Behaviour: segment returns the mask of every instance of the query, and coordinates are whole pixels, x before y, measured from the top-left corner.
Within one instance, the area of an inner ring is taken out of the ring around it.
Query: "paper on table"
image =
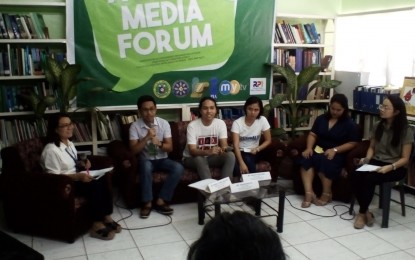
[[[106,173],[113,170],[114,167],[108,167],[110,168],[106,168],[97,170],[91,170],[89,171],[89,175],[91,175],[94,179],[98,179],[102,177]],[[81,173],[87,173],[86,171],[82,171]]]
[[[358,171],[375,171],[381,167],[382,166],[373,165],[369,164],[365,164],[363,165],[357,169],[355,170]]]
[[[196,182],[188,185],[190,187],[194,188],[207,192],[212,193],[222,189],[230,186],[231,182],[229,177],[227,177],[219,180],[211,179],[207,179]]]

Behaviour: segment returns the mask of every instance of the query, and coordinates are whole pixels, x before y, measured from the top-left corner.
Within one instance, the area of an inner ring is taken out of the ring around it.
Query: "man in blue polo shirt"
[[[173,150],[171,130],[169,123],[160,117],[156,117],[157,107],[154,98],[147,95],[138,98],[137,105],[140,118],[130,126],[129,133],[129,143],[131,151],[138,156],[138,166],[140,181],[142,205],[139,214],[141,218],[148,218],[153,208],[158,212],[165,215],[171,215],[173,211],[167,203],[172,197],[175,189],[180,180],[184,170],[183,166],[179,163],[168,158],[168,153]],[[152,177],[153,171],[158,171],[160,170],[168,173],[168,177],[162,187],[157,199],[153,206]]]

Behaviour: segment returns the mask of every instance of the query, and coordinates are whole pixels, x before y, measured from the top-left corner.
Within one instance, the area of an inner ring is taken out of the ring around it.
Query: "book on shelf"
[[[332,60],[332,55],[325,55],[321,62],[321,71],[323,72],[327,72],[329,67]]]
[[[13,28],[11,22],[11,18],[10,20],[9,14],[5,13],[3,13],[3,16],[7,32],[8,37],[6,37],[10,39],[14,39],[16,38],[14,32],[13,33]]]
[[[310,36],[306,29],[304,24],[300,24],[302,33],[303,33],[303,36],[305,40],[306,45],[307,44],[309,44],[313,43],[311,38],[310,37]]]
[[[32,16],[26,15],[21,16],[23,17],[25,21],[29,31],[31,35],[31,38],[36,39],[34,38],[38,38],[37,31],[36,33],[36,28],[31,17]]]
[[[5,22],[4,18],[2,13],[0,11],[0,38],[7,39],[8,37],[8,33]]]

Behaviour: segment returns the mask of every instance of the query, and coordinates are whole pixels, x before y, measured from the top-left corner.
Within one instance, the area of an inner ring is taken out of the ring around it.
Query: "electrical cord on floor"
[[[354,218],[354,214],[352,218],[344,218],[343,215],[349,212],[349,207],[345,205],[337,204],[338,205],[333,205],[332,207],[335,212],[335,214],[331,215],[323,215],[317,214],[301,208],[295,207],[287,197],[286,198],[286,199],[290,205],[292,207],[295,209],[305,212],[306,212],[313,215],[321,217],[327,217],[325,218],[339,216],[341,219],[346,220],[351,220]],[[344,212],[340,214],[338,212],[336,209],[336,208],[341,207],[347,208],[347,211]]]
[[[123,230],[138,230],[151,228],[158,227],[166,226],[171,224],[172,222],[172,217],[168,215],[165,215],[166,218],[168,222],[164,224],[154,225],[150,226],[146,226],[138,228],[126,228],[121,226]],[[119,224],[120,221],[130,218],[133,214],[132,210],[129,209],[123,206],[118,204],[118,202],[120,199],[119,193],[117,196],[114,204],[119,208],[121,208],[127,210],[129,213],[129,215],[118,220],[114,222],[116,222]]]
[[[294,206],[292,204],[287,197],[286,199],[293,208],[298,210],[306,212],[316,216],[325,217],[332,217],[339,216],[341,219],[346,220],[351,220],[355,218],[356,213],[353,208],[352,211],[351,218],[344,218],[343,215],[348,214],[350,209],[350,207],[345,205],[339,205],[341,204],[335,205],[333,205],[333,209],[335,212],[335,214],[333,215],[326,216],[317,214],[309,211],[307,210],[301,209]],[[340,214],[339,215],[335,207],[344,207],[348,209],[348,210]],[[401,204],[401,202],[394,199],[392,199],[390,200],[398,204]],[[406,207],[410,208],[415,209],[415,207],[410,205],[405,204]],[[379,196],[378,192],[377,194],[376,192],[375,195]]]

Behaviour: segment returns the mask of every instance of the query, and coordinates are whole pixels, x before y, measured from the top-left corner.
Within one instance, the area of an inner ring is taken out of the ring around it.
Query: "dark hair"
[[[405,105],[402,99],[397,95],[388,95],[384,98],[389,100],[392,104],[394,111],[400,111],[395,116],[394,120],[392,122],[391,128],[393,131],[393,136],[391,142],[392,146],[396,147],[400,142],[401,138],[405,136],[407,129],[408,123],[407,118],[407,114]],[[375,131],[375,140],[380,141],[383,133],[384,128],[384,124],[387,120],[382,118]]]
[[[66,113],[57,113],[50,115],[48,119],[47,132],[47,134],[46,139],[47,143],[53,143],[58,147],[60,147],[60,143],[61,141],[60,137],[56,131],[56,130],[59,126],[59,122],[61,118],[72,118]]]
[[[206,97],[202,97],[200,101],[199,102],[199,106],[198,104],[199,112],[202,108],[203,101],[204,103],[206,100],[210,100],[210,101],[214,102],[215,108],[218,109],[217,106],[216,100],[214,98],[207,96]]]
[[[341,106],[344,110],[342,114],[339,118],[339,120],[344,120],[350,117],[349,112],[348,101],[347,97],[343,94],[337,93],[338,94],[334,94],[330,100],[330,104],[335,103],[337,103],[341,105]],[[327,118],[331,118],[330,108],[325,114]]]
[[[151,101],[156,107],[156,103],[155,100],[152,96],[146,95],[142,95],[144,96],[140,96],[137,101],[137,108],[140,109],[143,103],[146,102]]]
[[[286,259],[280,240],[276,232],[259,219],[251,214],[241,211],[236,211],[232,213],[225,212],[215,217],[205,225],[200,238],[191,245],[187,256],[187,260],[246,260],[250,259],[261,260],[281,260]]]
[[[247,107],[250,105],[254,104],[258,104],[260,109],[260,111],[257,117],[258,120],[263,114],[264,108],[263,109],[263,104],[261,99],[255,96],[250,96],[246,101],[244,105],[244,111],[246,115],[247,113]]]

